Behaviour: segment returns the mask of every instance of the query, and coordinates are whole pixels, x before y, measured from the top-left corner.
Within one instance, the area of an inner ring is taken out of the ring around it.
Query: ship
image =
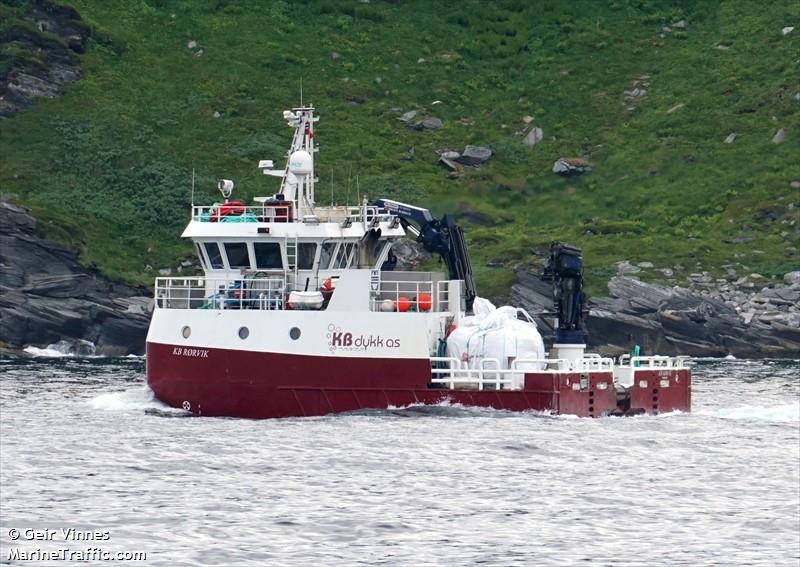
[[[553,242],[541,277],[552,283],[554,334],[547,350],[532,315],[519,307],[496,307],[478,295],[463,230],[450,214],[438,219],[428,209],[386,198],[360,198],[354,206],[318,203],[316,196],[315,160],[319,148],[314,133],[318,118],[312,105],[301,105],[282,114],[293,135],[283,168],[266,158],[257,164],[264,175],[276,178],[277,192],[248,203],[232,198],[236,183],[226,178],[217,183],[222,199],[211,205],[191,206],[191,217],[181,237],[192,242],[204,275],[156,278],[153,313],[146,344],[146,381],[158,400],[197,415],[262,419],[315,416],[362,410],[445,404],[592,417],[691,411],[691,373],[686,357],[626,354],[616,359],[587,352],[582,250],[561,242]],[[446,272],[400,270],[393,247],[408,236],[442,259]]]

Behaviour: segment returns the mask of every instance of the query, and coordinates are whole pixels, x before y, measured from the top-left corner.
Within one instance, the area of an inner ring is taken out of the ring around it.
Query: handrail
[[[279,310],[285,308],[285,298],[293,286],[289,286],[285,277],[280,276],[227,278],[213,278],[193,276],[180,278],[176,277],[156,277],[155,288],[155,307],[171,309],[240,309]]]
[[[500,368],[500,361],[495,358],[480,359],[477,367],[471,366],[466,362],[453,357],[431,357],[431,384],[447,384],[452,390],[456,384],[477,386],[478,390],[483,390],[487,384],[492,384],[498,389],[521,389],[525,386],[521,376],[527,373],[561,374],[585,371],[606,372],[613,372],[613,360],[594,355],[578,361],[561,358],[522,358],[512,361],[510,368]],[[534,364],[544,367],[540,369],[521,368],[525,364]],[[602,360],[602,365],[596,362]],[[491,364],[494,368],[487,368]]]
[[[355,222],[372,223],[376,221],[381,222],[389,222],[393,220],[394,215],[382,208],[371,206],[366,207],[352,206],[330,207],[317,207],[309,211],[304,211],[303,218],[297,216],[295,203],[291,201],[283,201],[275,203],[265,203],[257,205],[231,205],[224,203],[219,203],[211,205],[196,205],[192,207],[192,220],[198,222],[260,222],[264,223],[275,222],[346,222]]]

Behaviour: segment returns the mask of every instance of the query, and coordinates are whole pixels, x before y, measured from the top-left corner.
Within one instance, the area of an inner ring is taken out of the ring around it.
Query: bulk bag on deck
[[[486,363],[484,369],[509,369],[514,361],[520,359],[544,359],[545,353],[543,341],[535,323],[525,311],[511,306],[505,306],[489,312],[478,321],[478,314],[470,321],[474,326],[458,326],[447,338],[447,356],[458,359],[472,368],[479,369],[484,359],[497,359],[497,364]],[[528,363],[518,363],[517,367],[524,371],[535,371],[544,369],[546,365],[540,361]],[[516,387],[521,386],[522,374],[508,375],[515,380]],[[526,320],[520,320],[520,315]]]

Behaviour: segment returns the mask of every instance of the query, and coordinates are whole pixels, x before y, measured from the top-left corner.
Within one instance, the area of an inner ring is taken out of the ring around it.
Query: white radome
[[[299,150],[292,153],[289,159],[289,171],[295,174],[306,175],[313,172],[313,160],[311,154],[304,150]]]

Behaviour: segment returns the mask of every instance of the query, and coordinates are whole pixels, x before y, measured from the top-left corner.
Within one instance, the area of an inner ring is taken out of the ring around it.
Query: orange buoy
[[[396,307],[398,312],[406,312],[409,310],[411,302],[408,298],[402,296],[397,299],[396,303]]]
[[[418,305],[418,311],[427,311],[431,310],[432,306],[432,299],[431,294],[425,293],[420,293],[417,299]]]

